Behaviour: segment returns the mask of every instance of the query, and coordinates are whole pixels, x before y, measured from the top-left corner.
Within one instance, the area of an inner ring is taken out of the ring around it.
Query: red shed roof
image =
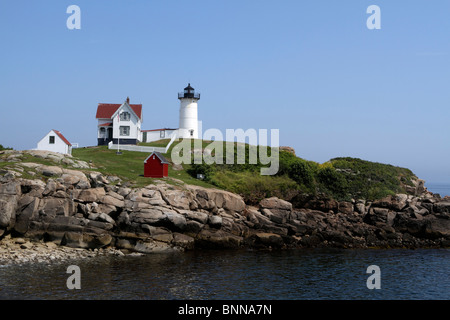
[[[110,119],[117,110],[122,104],[99,103],[98,105],[96,117],[98,119]],[[142,104],[130,104],[130,106],[135,113],[141,120],[142,116]]]
[[[72,146],[70,142],[57,130],[53,129],[53,130],[64,142],[65,143],[70,146]]]
[[[147,161],[151,156],[155,154],[159,159],[161,163],[165,164],[169,164],[169,163],[165,157],[159,152],[155,152],[157,151],[153,152],[145,159],[144,163],[147,163]]]

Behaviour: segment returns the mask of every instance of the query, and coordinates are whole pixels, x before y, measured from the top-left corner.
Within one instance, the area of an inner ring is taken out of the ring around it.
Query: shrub
[[[345,176],[339,172],[334,168],[329,166],[325,166],[320,168],[319,168],[318,172],[317,177],[319,184],[319,189],[324,192],[329,194],[335,198],[344,200],[347,199],[348,188],[348,184]]]
[[[5,150],[13,150],[13,149],[8,147],[4,147],[4,146],[0,144],[0,151]]]

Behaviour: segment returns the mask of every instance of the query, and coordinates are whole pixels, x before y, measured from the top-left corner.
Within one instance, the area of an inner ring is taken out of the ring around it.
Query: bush
[[[354,158],[336,158],[322,164],[300,158],[289,152],[279,151],[279,172],[274,176],[261,176],[259,172],[262,165],[259,161],[255,164],[249,164],[250,151],[249,146],[245,144],[245,164],[237,164],[237,148],[235,144],[234,155],[234,164],[225,164],[225,153],[224,156],[224,164],[216,164],[208,165],[204,163],[191,165],[187,172],[195,178],[198,174],[203,174],[208,182],[220,188],[241,194],[247,201],[252,202],[259,200],[265,197],[276,196],[287,200],[293,194],[301,192],[313,195],[320,192],[337,200],[349,200],[353,198],[359,198],[371,200],[378,199],[390,194],[405,192],[404,186],[413,184],[411,179],[418,179],[410,170],[389,165],[372,162]]]
[[[217,170],[215,166],[203,163],[201,164],[194,164],[190,165],[190,167],[186,169],[186,172],[193,177],[196,178],[198,174],[203,174],[205,178],[203,179],[206,181],[210,181],[211,178],[214,172]]]
[[[275,196],[289,201],[291,199],[299,193],[299,189],[296,183],[286,176],[264,176],[250,172],[249,172],[216,171],[209,182],[218,187],[241,195],[246,203],[251,204],[256,204],[264,198]]]
[[[13,150],[13,148],[6,147],[2,147],[4,146],[0,144],[0,151],[5,150]]]
[[[347,200],[348,196],[348,184],[346,178],[339,172],[335,168],[328,166],[323,166],[318,171],[317,177],[320,187],[319,185],[320,190],[330,195],[339,200]]]

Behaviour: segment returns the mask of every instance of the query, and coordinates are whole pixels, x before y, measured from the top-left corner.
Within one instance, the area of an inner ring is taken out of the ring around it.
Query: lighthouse
[[[189,83],[183,92],[178,93],[178,98],[180,101],[180,112],[178,138],[198,139],[198,118],[197,103],[200,98],[200,93],[196,93]]]

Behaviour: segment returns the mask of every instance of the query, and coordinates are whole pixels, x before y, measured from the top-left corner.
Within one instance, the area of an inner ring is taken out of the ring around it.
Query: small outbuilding
[[[63,135],[60,131],[53,129],[42,138],[37,144],[37,150],[43,150],[56,152],[64,154],[68,154],[71,155],[72,151],[72,145]]]
[[[168,175],[168,167],[169,163],[161,153],[157,152],[153,152],[148,156],[144,162],[144,177],[158,178],[167,177]]]

